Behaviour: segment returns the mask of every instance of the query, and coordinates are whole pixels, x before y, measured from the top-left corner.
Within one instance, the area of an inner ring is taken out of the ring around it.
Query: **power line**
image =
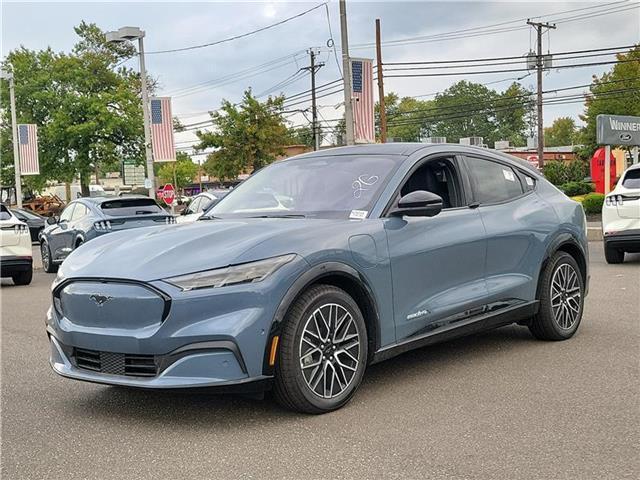
[[[521,54],[520,56],[515,56],[495,57],[468,59],[445,60],[423,61],[395,62],[384,62],[383,66],[392,65],[390,66],[407,65],[428,65],[468,63],[490,62],[506,60],[514,60],[527,61]],[[626,46],[620,46],[603,48],[579,50],[572,51],[558,52],[551,54],[554,56],[561,56],[587,53],[613,51],[611,50],[628,50],[633,48],[637,45],[628,45]],[[618,52],[612,52],[611,54],[620,53]],[[604,53],[600,55],[608,55]],[[565,57],[560,60],[566,59]]]
[[[216,41],[192,46],[163,50],[146,52],[147,55],[152,54],[159,54],[179,52],[203,48],[221,44],[250,36],[260,32],[262,32],[303,16],[327,4],[324,2],[300,13],[284,19],[275,23],[265,26],[255,30]]]
[[[526,68],[520,69],[512,69],[494,70],[476,71],[441,73],[408,74],[384,75],[388,78],[400,78],[423,77],[450,76],[459,75],[493,74],[499,73],[522,72],[530,70]],[[569,68],[576,68],[590,66],[595,66],[615,64],[631,62],[638,62],[638,60],[632,59],[630,60],[623,60],[600,62],[577,64],[552,66],[552,67],[545,70],[553,70]]]

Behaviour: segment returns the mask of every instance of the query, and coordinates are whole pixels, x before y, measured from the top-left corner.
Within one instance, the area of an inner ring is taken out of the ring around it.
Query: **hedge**
[[[601,213],[603,205],[605,199],[605,195],[597,193],[590,193],[583,198],[582,204],[586,214],[592,214]]]
[[[579,181],[572,181],[564,184],[559,187],[567,196],[571,197],[581,195],[585,195],[591,193],[595,191],[595,185],[589,182]]]

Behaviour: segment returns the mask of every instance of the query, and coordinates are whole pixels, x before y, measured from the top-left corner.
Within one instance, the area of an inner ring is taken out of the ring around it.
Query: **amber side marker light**
[[[269,366],[274,366],[275,364],[277,349],[278,344],[279,340],[279,336],[273,336],[272,340],[269,358]]]

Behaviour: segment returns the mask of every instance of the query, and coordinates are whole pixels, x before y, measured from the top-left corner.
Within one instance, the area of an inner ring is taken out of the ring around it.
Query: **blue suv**
[[[193,223],[118,232],[98,238],[67,257],[54,284],[47,322],[53,370],[62,376],[85,381],[142,388],[214,387],[224,391],[273,389],[276,398],[289,409],[321,414],[344,406],[359,387],[367,366],[417,347],[513,323],[528,327],[535,337],[546,340],[566,340],[574,335],[580,323],[589,279],[586,222],[582,206],[565,196],[526,162],[495,151],[457,145],[391,144],[326,149],[274,163],[251,176]]]
[[[51,217],[47,219],[48,226],[39,233],[39,238],[43,269],[50,274],[56,272],[60,263],[75,249],[87,241],[107,233],[145,226],[175,223],[175,218],[159,206],[154,199],[142,196],[131,196],[127,197],[101,197],[83,198],[73,201],[66,206],[59,217]]]

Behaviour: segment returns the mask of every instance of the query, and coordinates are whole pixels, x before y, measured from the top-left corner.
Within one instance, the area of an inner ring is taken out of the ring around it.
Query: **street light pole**
[[[18,208],[22,208],[21,172],[20,169],[17,123],[15,101],[15,89],[13,72],[2,70],[2,78],[8,80],[9,86],[10,102],[10,106],[12,126],[13,151],[14,159],[15,186],[16,198],[16,203]]]
[[[137,27],[132,27],[126,26],[112,32],[107,32],[105,35],[107,42],[114,42],[116,43],[138,39],[140,72],[141,80],[141,90],[144,130],[146,167],[147,177],[149,184],[149,197],[156,199],[156,190],[153,159],[151,144],[151,134],[149,116],[149,107],[147,78],[145,64],[143,39],[145,35],[144,31]]]
[[[145,141],[145,150],[147,173],[147,177],[150,181],[149,196],[155,199],[156,195],[156,190],[154,168],[151,144],[151,134],[149,116],[149,109],[148,92],[144,53],[144,47],[143,43],[144,31],[139,38],[139,57],[141,81],[141,89],[143,112],[144,133]]]

